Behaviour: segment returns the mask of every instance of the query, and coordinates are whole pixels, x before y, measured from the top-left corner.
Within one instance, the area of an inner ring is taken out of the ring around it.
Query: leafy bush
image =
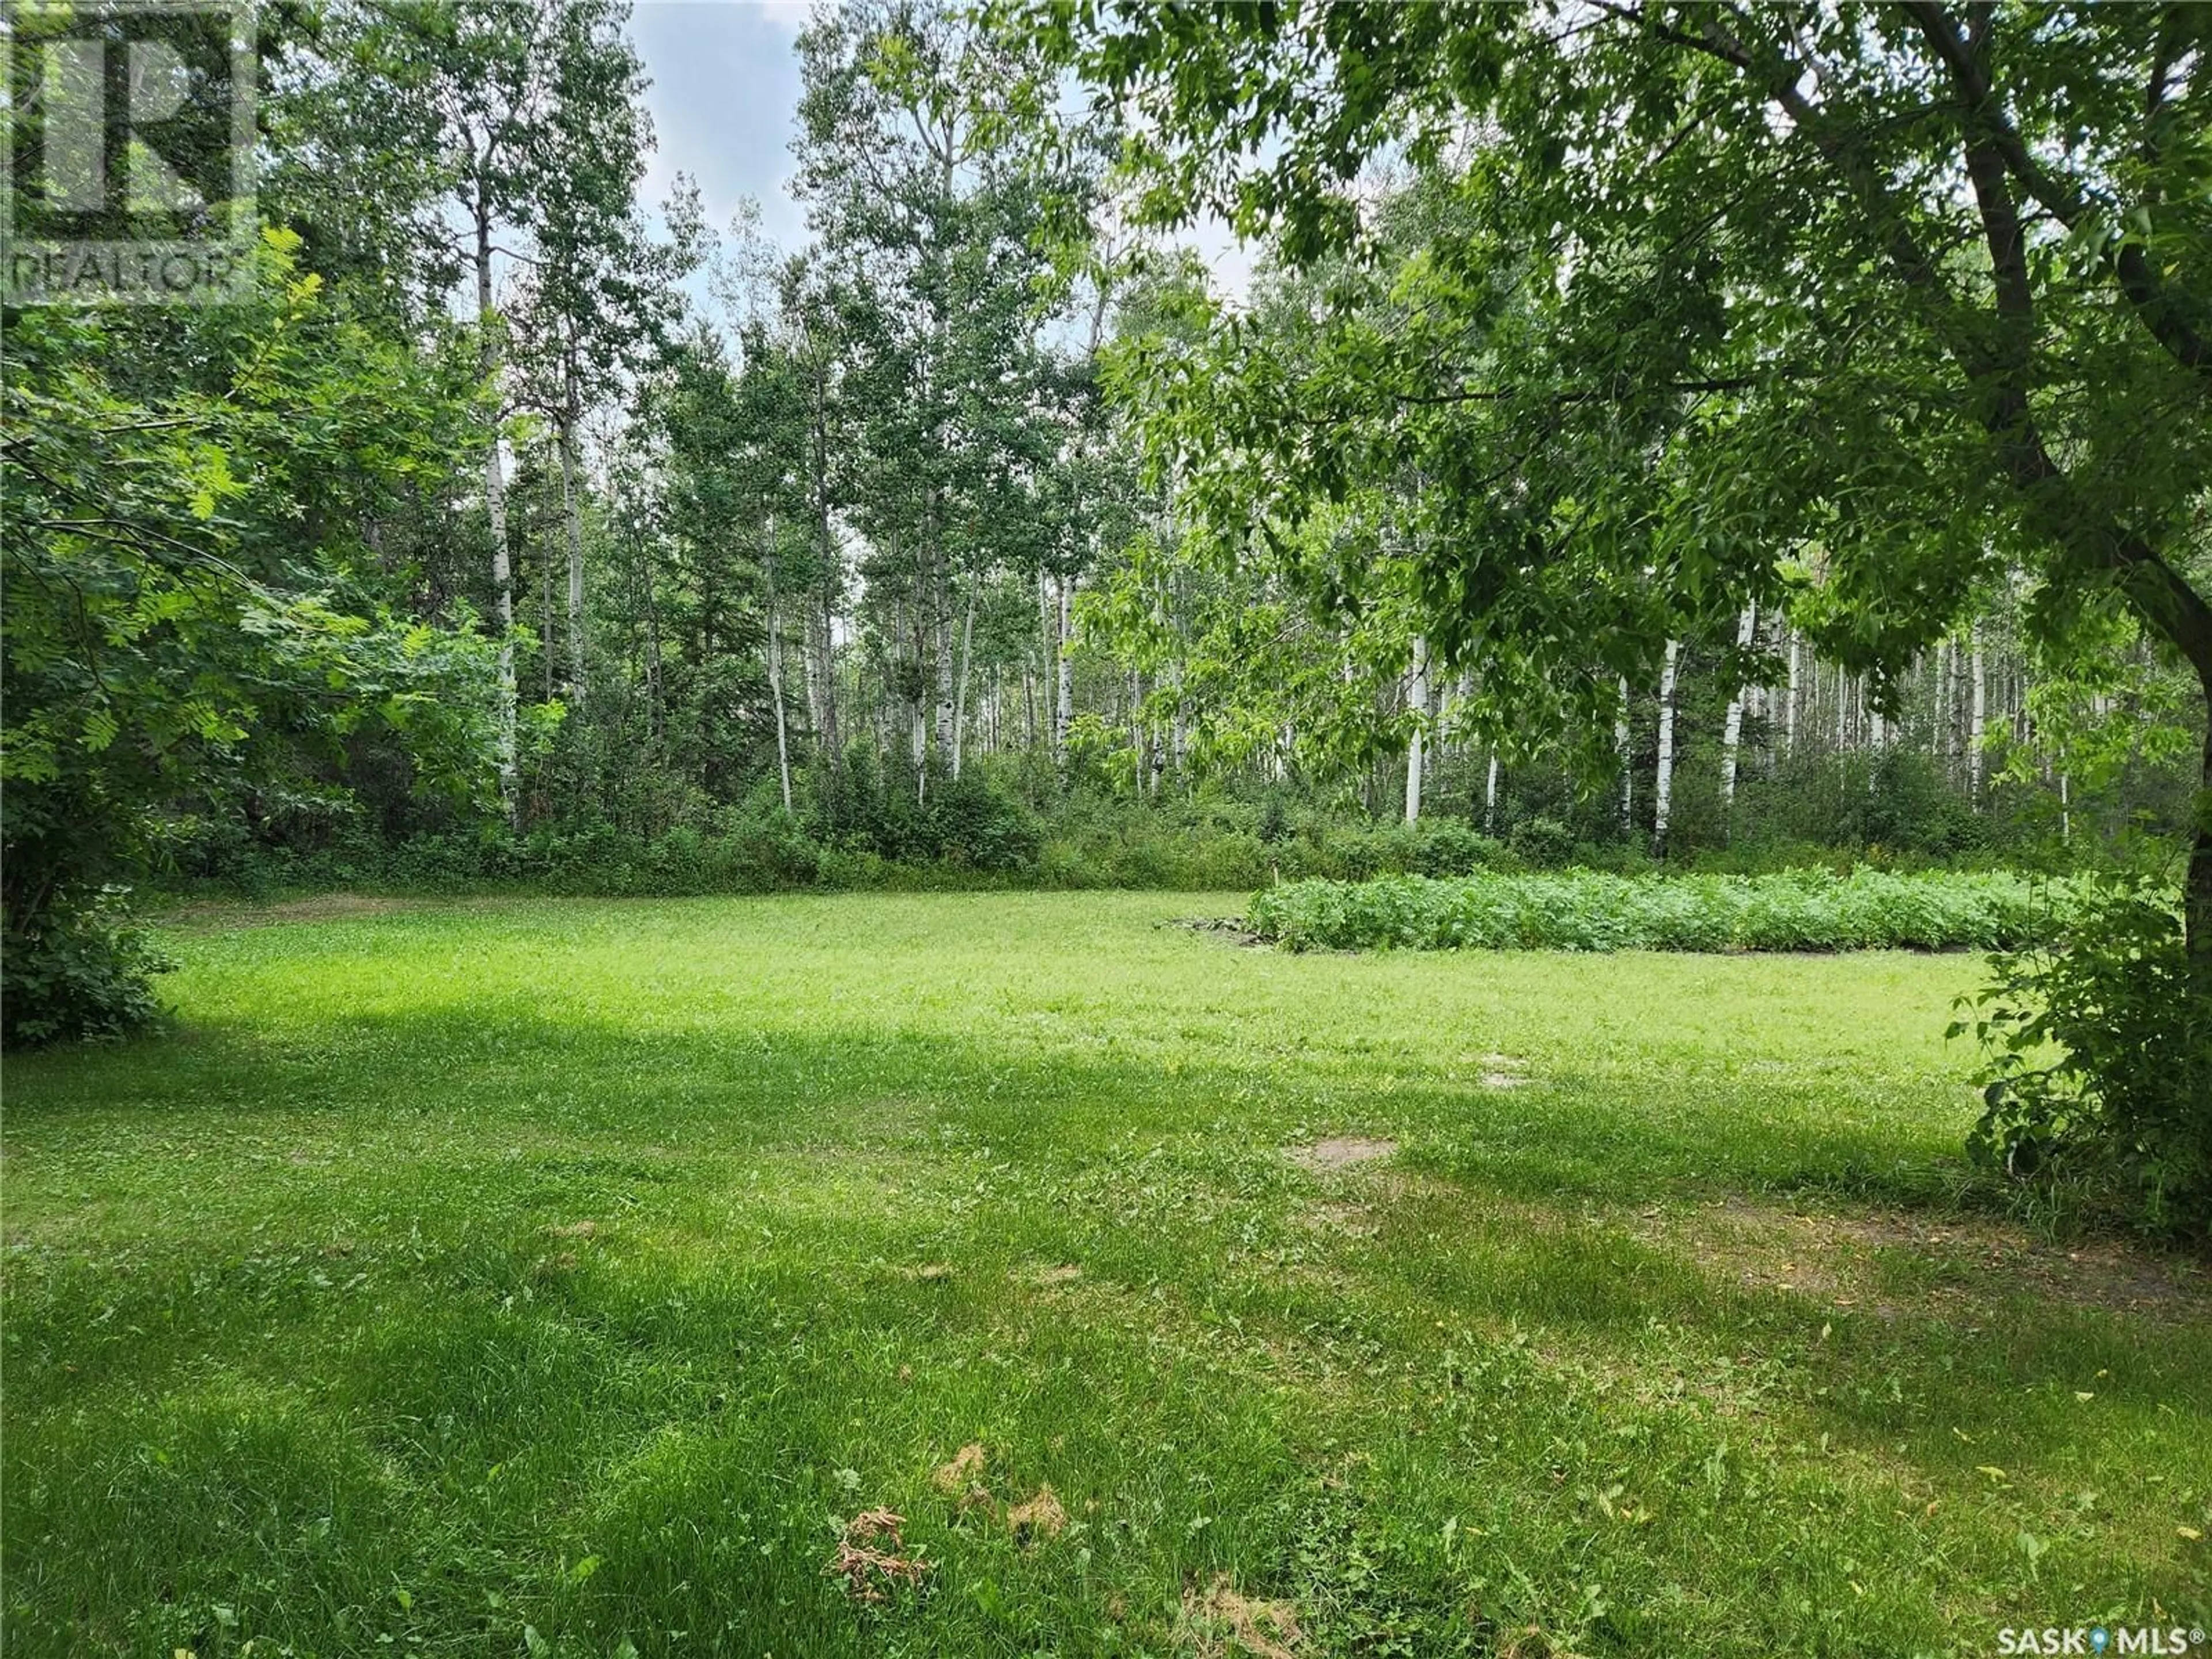
[[[11,1048],[76,1039],[125,1036],[151,1023],[159,1013],[151,976],[173,966],[129,920],[123,908],[123,890],[107,887],[82,900],[57,902],[44,908],[36,930],[9,929],[5,938],[6,996],[0,1003],[0,1042]]]
[[[2172,903],[2154,889],[2113,886],[2087,894],[2061,940],[1995,956],[1990,985],[1968,1004],[1975,1017],[1954,1024],[1954,1035],[1971,1030],[1983,1047],[1985,1109],[1968,1142],[1972,1153],[2050,1198],[2116,1210],[2146,1231],[2202,1244],[2212,1242],[2212,998],[2191,984],[2179,920]]]
[[[1480,874],[1449,881],[1396,876],[1359,884],[1312,880],[1280,884],[1256,894],[1249,916],[1255,932],[1289,948],[1541,948],[1576,950],[1826,951],[1875,948],[2014,948],[2046,933],[2073,901],[2069,886],[2051,883],[2045,896],[2023,877],[1996,874],[1897,875],[1863,869],[1843,878],[1821,870],[1759,876],[1615,876],[1585,871],[1546,875]]]
[[[1549,817],[1537,817],[1516,824],[1510,832],[1509,843],[1513,852],[1530,866],[1539,868],[1556,868],[1566,865],[1574,855],[1577,838],[1568,826]]]
[[[1419,824],[1412,872],[1436,878],[1468,874],[1481,869],[1518,868],[1519,860],[1503,843],[1474,830],[1471,825],[1455,820],[1430,820]]]
[[[1042,842],[1042,826],[1023,805],[991,787],[980,773],[970,771],[960,778],[939,781],[929,807],[928,851],[931,856],[988,871],[1008,871],[1034,863]]]

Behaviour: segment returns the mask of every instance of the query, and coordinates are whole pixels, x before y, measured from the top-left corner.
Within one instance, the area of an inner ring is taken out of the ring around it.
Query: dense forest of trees
[[[2205,939],[2206,461],[2204,14],[2156,9],[2021,41],[1916,7],[1798,36],[1779,11],[1738,40],[1657,9],[1595,5],[1582,27],[1386,6],[1142,13],[1111,27],[1082,7],[988,16],[893,0],[820,10],[803,33],[793,164],[810,241],[769,246],[752,216],[709,226],[694,191],[641,198],[653,137],[623,5],[341,3],[264,15],[262,244],[251,295],[227,307],[27,308],[9,313],[5,451],[8,1025],[11,1039],[122,1028],[150,1006],[118,889],[157,878],[362,868],[498,878],[561,846],[633,861],[669,843],[767,836],[781,849],[746,879],[818,879],[811,848],[940,867],[1021,871],[1057,824],[1119,813],[1120,833],[1326,841],[1367,824],[1461,825],[1446,864],[1499,844],[1534,862],[1804,858],[1822,849],[2128,866],[2173,878],[2192,835],[2191,941]],[[1262,252],[1249,294],[1224,294],[1176,234],[1199,211],[1219,213]],[[1865,71],[1814,108],[1790,54]],[[1990,90],[1991,52],[2020,85],[2012,111]]]

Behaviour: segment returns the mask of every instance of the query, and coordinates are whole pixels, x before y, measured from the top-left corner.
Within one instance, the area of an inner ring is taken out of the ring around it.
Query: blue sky
[[[790,145],[800,85],[794,41],[809,13],[804,0],[637,0],[630,31],[652,82],[646,97],[659,142],[645,187],[648,202],[663,200],[678,171],[690,175],[700,186],[708,218],[717,229],[726,229],[742,197],[760,202],[765,233],[788,252],[805,240],[803,211],[783,190],[793,170]]]
[[[726,231],[741,198],[750,197],[761,204],[763,232],[787,253],[807,240],[803,209],[785,192],[794,167],[790,149],[801,83],[794,42],[809,14],[808,0],[635,0],[630,33],[651,82],[646,98],[659,142],[644,187],[648,204],[663,201],[679,171],[696,180],[709,224]],[[1189,234],[1215,270],[1217,282],[1232,295],[1243,293],[1249,262],[1223,227],[1214,222]]]

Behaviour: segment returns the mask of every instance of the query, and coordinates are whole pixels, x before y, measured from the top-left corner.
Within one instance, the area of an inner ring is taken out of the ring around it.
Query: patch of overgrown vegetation
[[[1291,949],[1553,949],[1574,951],[1819,951],[1873,949],[2008,949],[2045,936],[2071,911],[2076,890],[2069,881],[2038,882],[2011,873],[1923,872],[1905,875],[1862,868],[1846,874],[1802,869],[1752,877],[1707,875],[1626,877],[1591,871],[1512,875],[1486,873],[1449,880],[1399,876],[1361,883],[1309,880],[1264,889],[1252,901],[1249,922],[1259,936]]]
[[[2179,921],[2171,902],[2155,891],[2111,887],[2087,895],[2062,937],[1996,957],[1991,981],[1953,1031],[1972,1030],[1984,1050],[1984,1112],[1969,1143],[1975,1154],[2014,1179],[2034,1200],[2119,1217],[2147,1231],[2203,1247],[2212,1244],[2212,1003],[2194,990]]]

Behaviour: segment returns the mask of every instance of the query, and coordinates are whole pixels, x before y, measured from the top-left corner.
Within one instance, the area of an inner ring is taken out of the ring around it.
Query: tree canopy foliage
[[[2027,626],[2061,653],[2124,606],[2212,693],[2206,484],[2212,448],[2212,18],[2198,8],[1693,7],[1591,0],[1522,9],[1334,4],[1103,9],[1067,0],[1018,12],[1013,27],[1044,27],[1103,100],[1130,111],[1128,151],[1151,215],[1174,222],[1211,209],[1314,275],[1297,327],[1269,329],[1216,310],[1197,343],[1152,347],[1142,372],[1158,386],[1146,435],[1206,533],[1240,548],[1372,489],[1395,490],[1431,644],[1449,661],[1480,665],[1501,724],[1553,706],[1598,732],[1620,680],[1649,682],[1667,641],[1750,601],[1785,603],[1826,651],[1885,683],[2008,565],[2028,574]],[[2212,749],[2207,749],[2187,892],[2191,954],[2212,995]],[[1293,561],[1312,589],[1355,610],[1371,587],[1373,541],[1350,537]]]

